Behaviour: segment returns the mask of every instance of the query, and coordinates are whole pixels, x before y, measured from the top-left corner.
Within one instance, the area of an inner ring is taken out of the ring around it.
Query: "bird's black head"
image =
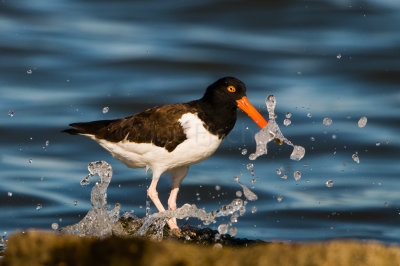
[[[208,87],[204,96],[203,99],[208,101],[213,104],[229,106],[233,107],[237,107],[237,100],[239,100],[246,96],[246,86],[243,82],[236,78],[232,77],[225,77],[218,80],[212,84]]]
[[[236,122],[236,108],[238,107],[248,114],[256,123],[256,124],[262,128],[266,126],[267,122],[251,104],[247,99],[246,94],[246,88],[245,84],[241,81],[233,77],[225,77],[218,80],[207,88],[206,92],[201,100],[202,103],[207,106],[213,111],[215,115],[217,112],[219,116],[223,116],[227,117],[229,113],[235,113],[232,116]]]

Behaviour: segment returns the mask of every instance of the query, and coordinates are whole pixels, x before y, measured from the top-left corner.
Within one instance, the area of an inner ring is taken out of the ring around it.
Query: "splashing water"
[[[109,107],[105,106],[107,107],[103,107],[102,112],[104,114],[108,113],[109,111]]]
[[[297,181],[300,180],[301,176],[301,172],[299,171],[295,171],[293,175],[295,180]]]
[[[323,124],[326,126],[330,126],[332,123],[332,119],[328,117],[327,117],[323,119]]]
[[[360,118],[358,122],[358,127],[361,128],[365,127],[367,123],[367,118],[368,117],[364,116]]]
[[[277,198],[276,198],[279,203],[282,202],[283,198],[283,196],[279,195],[278,194]]]
[[[226,234],[228,231],[228,226],[230,225],[226,224],[220,224],[218,227],[218,232],[221,234]]]
[[[89,184],[89,178],[96,174],[100,177],[100,184],[98,181],[93,188],[91,194],[91,198],[92,208],[81,221],[74,225],[68,226],[61,229],[62,232],[77,234],[81,236],[89,236],[106,237],[112,235],[112,224],[118,221],[120,206],[117,202],[113,210],[108,210],[107,201],[107,189],[110,183],[112,175],[112,167],[106,161],[96,161],[98,162],[93,162],[88,165],[89,175],[82,180],[80,184]]]
[[[276,117],[275,112],[276,100],[274,96],[270,94],[266,100],[267,109],[269,114],[269,119],[268,123],[265,127],[255,134],[256,148],[255,153],[250,154],[249,159],[254,160],[260,156],[268,152],[267,148],[267,144],[273,140],[280,145],[284,143],[293,147],[293,151],[290,157],[292,160],[299,161],[303,158],[305,154],[305,150],[302,146],[298,146],[294,145],[291,141],[284,137],[275,119]]]
[[[51,226],[51,227],[53,230],[57,230],[59,228],[59,224],[55,222],[56,223],[52,223]]]
[[[163,236],[163,229],[166,224],[168,220],[174,217],[178,219],[192,218],[196,218],[202,221],[204,225],[208,225],[216,222],[215,218],[219,217],[232,215],[239,211],[241,214],[241,211],[244,206],[242,199],[237,198],[233,200],[230,204],[224,205],[217,210],[211,212],[207,212],[202,209],[198,209],[195,204],[184,204],[182,207],[175,210],[169,210],[162,212],[155,213],[147,216],[140,228],[136,231],[135,236],[144,236],[146,235],[153,239],[157,240],[161,240]],[[155,233],[149,236],[147,232],[154,231]]]
[[[221,206],[219,209],[207,212],[203,209],[198,209],[196,205],[184,204],[182,207],[175,210],[169,210],[152,214],[148,214],[143,218],[137,218],[131,213],[125,213],[122,217],[126,224],[121,223],[120,206],[117,202],[113,210],[109,210],[109,205],[107,205],[107,189],[110,183],[112,176],[112,167],[105,161],[92,162],[88,165],[89,175],[81,181],[84,185],[89,184],[89,179],[96,174],[100,177],[100,182],[96,182],[91,193],[91,198],[92,208],[80,222],[60,229],[61,232],[80,235],[81,236],[94,236],[103,238],[111,235],[128,236],[132,235],[139,236],[146,236],[152,239],[159,240],[163,238],[163,230],[168,220],[174,217],[178,219],[196,218],[202,221],[204,225],[208,225],[212,223],[216,223],[216,218],[226,216],[232,216],[233,222],[237,222],[237,218],[246,212],[245,203],[242,199],[236,198],[229,204]],[[256,200],[258,196],[244,185],[239,183],[243,189],[243,193],[248,200]],[[231,223],[226,225],[226,234]],[[235,235],[238,229],[232,231]],[[130,223],[125,222],[130,219]]]
[[[360,158],[359,160],[358,154],[354,154],[353,153],[352,158],[358,165],[360,162]]]
[[[332,180],[328,180],[329,181],[326,181],[325,185],[327,185],[325,186],[329,188],[333,187],[334,183]]]
[[[239,179],[235,179],[236,182],[242,187],[244,196],[245,196],[247,200],[252,201],[256,201],[258,198],[258,196],[253,192],[245,185],[240,182],[239,183]]]

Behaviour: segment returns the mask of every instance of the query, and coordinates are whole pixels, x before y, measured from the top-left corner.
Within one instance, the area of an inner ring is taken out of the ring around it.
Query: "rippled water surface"
[[[248,160],[248,155],[255,150],[254,134],[258,131],[257,127],[241,110],[235,128],[211,158],[191,168],[182,186],[177,205],[192,203],[209,211],[232,201],[241,188],[233,177],[238,176],[241,183],[253,188],[259,200],[248,203],[247,213],[233,226],[238,228],[238,237],[267,240],[317,240],[335,238],[375,239],[389,243],[400,243],[400,151],[400,2],[395,0],[255,1],[182,1],[171,3],[160,1],[98,1],[2,0],[0,7],[0,233],[35,227],[50,229],[54,221],[63,226],[78,222],[90,208],[90,189],[81,187],[79,182],[87,173],[87,163],[103,159],[113,166],[114,174],[108,193],[109,204],[121,203],[121,209],[141,216],[145,214],[146,190],[152,176],[143,169],[129,169],[88,138],[60,133],[69,123],[123,117],[156,105],[187,101],[201,97],[206,87],[218,78],[229,75],[238,77],[247,84],[249,100],[268,118],[264,98],[273,93],[277,100],[277,120],[284,135],[298,145],[305,147],[307,155],[299,162],[289,160],[291,148],[269,143],[268,152],[253,162]],[[169,178],[161,178],[158,187],[161,200],[165,203],[169,193]],[[363,115],[369,119],[365,128],[359,128],[357,123]],[[293,114],[287,127],[282,124],[288,111]],[[288,179],[282,179],[275,171],[281,166]],[[330,127],[322,124],[325,117],[333,119]],[[297,182],[293,176],[294,171],[301,171],[301,177]],[[221,218],[212,228],[228,221]],[[358,154],[359,164],[352,159],[352,154]],[[253,174],[246,166],[254,162]],[[110,111],[103,113],[103,107],[108,107]],[[249,150],[242,156],[242,148]],[[195,225],[200,222],[188,220]]]

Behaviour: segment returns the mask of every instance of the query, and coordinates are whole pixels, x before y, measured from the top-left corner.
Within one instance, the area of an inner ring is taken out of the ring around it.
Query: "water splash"
[[[328,117],[327,117],[323,119],[323,124],[326,126],[330,126],[332,123],[332,119]]]
[[[234,180],[242,187],[244,196],[245,196],[247,200],[252,201],[256,201],[258,198],[258,196],[245,185],[238,181],[240,180],[236,179]]]
[[[328,180],[329,181],[326,181],[325,185],[327,185],[325,186],[329,188],[333,187],[334,183],[332,180]]]
[[[81,181],[84,185],[89,184],[90,178],[97,174],[100,178],[100,182],[96,182],[91,193],[91,199],[92,207],[83,219],[76,224],[61,228],[60,231],[65,233],[76,234],[80,236],[87,236],[106,237],[111,235],[126,236],[145,236],[157,240],[161,240],[164,235],[164,228],[168,220],[174,217],[178,219],[196,218],[202,221],[204,225],[208,225],[212,223],[216,223],[216,218],[226,216],[231,216],[233,222],[237,222],[237,218],[246,212],[245,203],[242,199],[236,198],[229,204],[221,206],[219,209],[207,212],[203,209],[199,209],[195,204],[186,204],[175,210],[169,210],[152,214],[148,214],[142,218],[135,217],[132,213],[126,213],[120,216],[120,206],[117,202],[113,210],[109,210],[109,205],[107,205],[107,189],[110,183],[112,176],[112,167],[105,161],[92,162],[88,165],[89,175]],[[239,183],[243,189],[243,193],[248,200],[256,200],[257,196],[249,189],[244,185]],[[232,222],[227,224],[227,228],[232,225]],[[233,230],[235,234],[238,232]]]
[[[358,164],[360,163],[360,161],[359,157],[357,153],[356,153],[352,155],[352,159]]]
[[[267,97],[266,102],[269,118],[268,125],[255,134],[256,148],[255,153],[250,154],[249,159],[252,160],[256,160],[260,156],[268,152],[267,148],[267,144],[273,140],[280,145],[284,143],[293,147],[293,151],[290,157],[293,160],[298,161],[302,159],[305,155],[305,151],[304,147],[294,145],[291,141],[284,137],[275,119],[276,118],[275,111],[276,101],[275,96],[271,95]]]
[[[360,118],[358,122],[358,127],[361,128],[365,127],[367,123],[367,118],[368,117],[364,116]]]
[[[297,181],[300,180],[301,176],[301,172],[299,171],[295,171],[293,175],[295,180]]]
[[[208,225],[216,222],[216,218],[224,216],[232,215],[237,212],[241,210],[244,204],[242,199],[237,198],[233,200],[230,204],[224,205],[217,210],[211,212],[207,212],[202,209],[198,209],[195,204],[184,204],[182,207],[175,210],[169,210],[162,212],[155,213],[145,217],[144,221],[140,228],[136,231],[135,236],[147,236],[153,239],[157,240],[161,240],[163,237],[163,229],[169,219],[174,217],[178,219],[196,218],[202,221],[204,225]]]
[[[119,217],[120,206],[117,202],[114,209],[108,211],[107,198],[107,189],[110,183],[112,176],[112,167],[106,161],[96,161],[98,162],[93,162],[88,165],[89,175],[82,180],[81,183],[89,184],[89,178],[96,174],[100,177],[100,182],[97,182],[93,188],[91,194],[91,198],[92,208],[81,221],[74,225],[68,226],[61,229],[62,232],[77,234],[81,236],[89,236],[106,237],[112,235],[112,225],[118,221]]]

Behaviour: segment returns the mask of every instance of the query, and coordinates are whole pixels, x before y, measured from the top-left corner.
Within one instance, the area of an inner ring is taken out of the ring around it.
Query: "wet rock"
[[[158,265],[344,265],[396,265],[400,260],[400,246],[387,246],[377,243],[361,243],[346,241],[335,241],[319,243],[299,244],[275,243],[255,243],[246,247],[231,247],[221,243],[209,245],[198,245],[183,243],[178,241],[166,240],[159,242],[141,238],[122,238],[114,236],[105,238],[85,237],[81,238],[75,235],[63,235],[47,232],[30,231],[30,232],[11,235],[4,257],[0,262],[1,266],[24,265],[116,265],[120,266],[129,265],[144,265],[149,266]],[[203,236],[207,239],[215,233],[208,229],[201,231],[190,228],[189,230]]]

